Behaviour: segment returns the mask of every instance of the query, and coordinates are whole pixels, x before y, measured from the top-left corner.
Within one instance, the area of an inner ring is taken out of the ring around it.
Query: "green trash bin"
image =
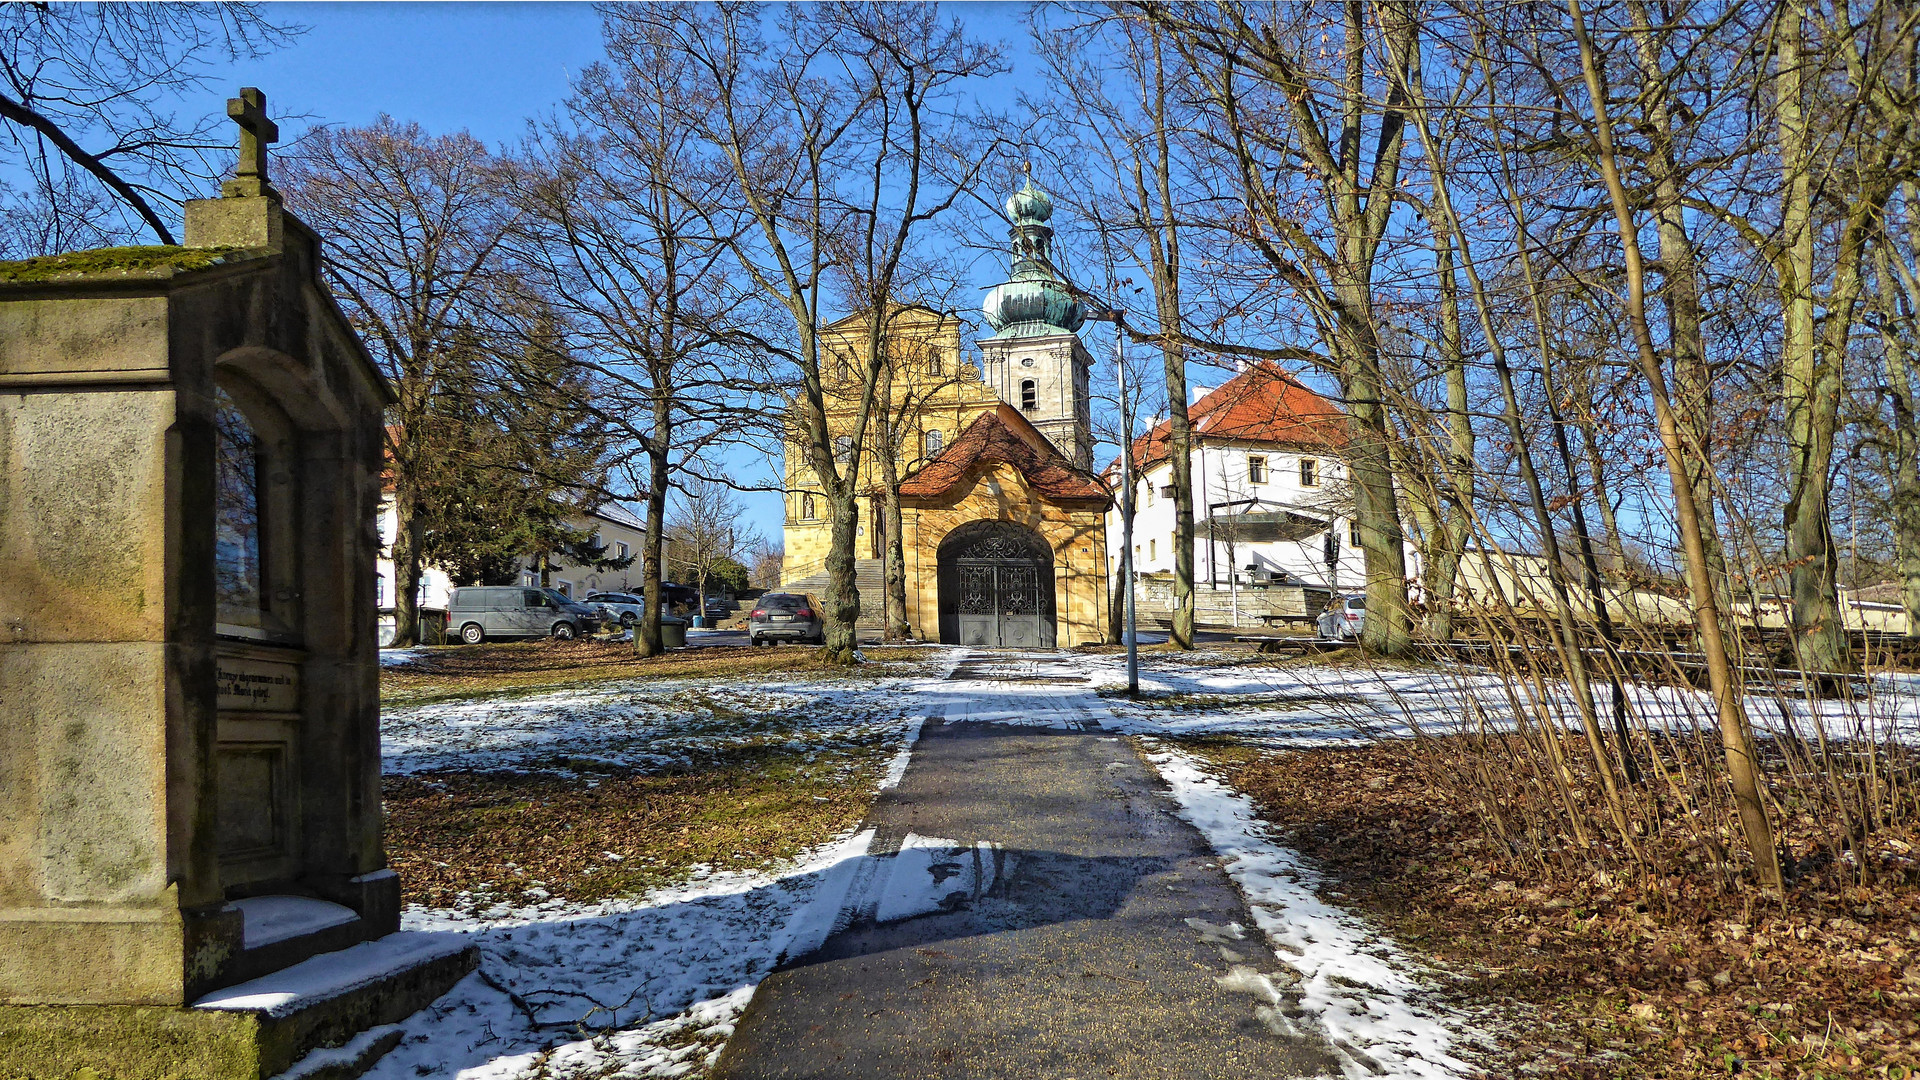
[[[660,618],[662,645],[668,648],[686,647],[686,637],[687,625],[686,620],[675,616],[664,616]]]

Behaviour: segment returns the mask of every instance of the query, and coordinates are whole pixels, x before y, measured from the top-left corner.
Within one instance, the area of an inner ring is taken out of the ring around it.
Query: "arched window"
[[[1028,379],[1021,382],[1021,408],[1025,411],[1035,411],[1037,407],[1037,389],[1035,380]]]
[[[817,509],[815,496],[811,493],[806,493],[802,495],[800,516],[802,520],[813,520],[817,518]]]
[[[943,446],[943,433],[936,429],[927,431],[924,435],[924,456],[929,459],[936,457],[940,453]]]

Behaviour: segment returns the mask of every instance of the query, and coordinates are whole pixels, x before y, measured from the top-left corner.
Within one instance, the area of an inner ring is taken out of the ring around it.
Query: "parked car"
[[[758,646],[772,641],[793,640],[815,644],[823,643],[824,624],[820,606],[814,598],[807,594],[769,593],[760,598],[749,615],[748,630],[752,644]]]
[[[449,605],[449,623],[463,642],[474,645],[493,638],[523,638],[551,636],[563,640],[592,633],[602,622],[599,609],[573,600],[556,590],[513,586],[471,586],[452,589]]]
[[[1355,595],[1335,599],[1326,611],[1319,616],[1317,623],[1318,634],[1322,639],[1338,641],[1359,639],[1364,629],[1365,596]]]
[[[600,591],[587,593],[585,599],[588,604],[598,606],[603,612],[606,621],[610,624],[617,624],[625,629],[631,629],[642,617],[645,609],[643,596],[632,594]]]

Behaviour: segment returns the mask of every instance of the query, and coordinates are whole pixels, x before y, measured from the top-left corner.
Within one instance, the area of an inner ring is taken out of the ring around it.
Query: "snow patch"
[[[1416,1001],[1425,995],[1417,964],[1361,918],[1322,902],[1312,889],[1321,879],[1298,854],[1267,841],[1250,800],[1205,774],[1193,758],[1155,743],[1146,755],[1171,788],[1182,815],[1206,837],[1245,896],[1257,923],[1282,963],[1297,973],[1300,1012],[1315,1022],[1352,1080],[1387,1076],[1433,1080],[1456,1080],[1473,1074],[1472,1068],[1452,1054],[1454,1018],[1441,1009]],[[1263,1004],[1255,1010],[1262,1023],[1278,1033],[1293,1034],[1293,1021],[1280,1006],[1282,998],[1271,977],[1238,965],[1220,980],[1223,987],[1252,995]],[[1203,937],[1218,943],[1235,936],[1227,928],[1203,927]]]

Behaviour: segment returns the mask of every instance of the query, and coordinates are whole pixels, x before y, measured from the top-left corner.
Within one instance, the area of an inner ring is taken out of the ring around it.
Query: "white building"
[[[609,549],[609,555],[620,558],[635,557],[635,561],[625,569],[601,572],[565,564],[549,576],[550,586],[567,595],[578,597],[594,591],[624,591],[641,586],[643,569],[640,560],[645,534],[645,522],[619,505],[610,502],[595,511],[566,522],[572,528],[592,534]],[[394,607],[395,577],[391,551],[398,521],[390,495],[383,495],[379,513],[380,556],[377,565],[378,607],[385,609]],[[452,581],[439,567],[424,566],[419,588],[419,604],[421,608],[446,609]],[[530,557],[520,561],[519,583],[528,586],[539,585]]]
[[[1195,589],[1224,592],[1289,585],[1330,592],[1356,591],[1364,585],[1364,559],[1352,526],[1352,497],[1341,453],[1348,443],[1347,415],[1274,364],[1262,362],[1249,365],[1218,388],[1195,387],[1189,416],[1192,427],[1191,474],[1195,523]],[[1163,421],[1135,442],[1135,513],[1133,539],[1136,572],[1149,575],[1173,572],[1175,504],[1169,447],[1170,421]],[[1109,570],[1119,573],[1122,532],[1118,498],[1108,520]],[[1337,558],[1328,563],[1329,535],[1337,542]],[[1120,472],[1116,461],[1107,474],[1117,487]]]

